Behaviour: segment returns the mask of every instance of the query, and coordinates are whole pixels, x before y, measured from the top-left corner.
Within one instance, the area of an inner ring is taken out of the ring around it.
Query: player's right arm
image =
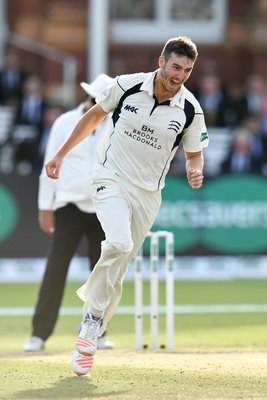
[[[57,179],[59,176],[61,166],[65,157],[73,147],[74,147],[93,132],[96,128],[104,119],[108,114],[104,111],[100,105],[96,104],[96,105],[86,112],[77,123],[68,137],[58,150],[52,159],[45,165],[47,175],[53,179]]]

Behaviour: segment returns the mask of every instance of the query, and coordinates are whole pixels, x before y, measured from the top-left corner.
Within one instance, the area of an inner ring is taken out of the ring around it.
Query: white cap
[[[113,79],[107,75],[105,74],[99,74],[93,81],[89,84],[85,82],[81,82],[80,85],[85,91],[88,95],[94,98],[98,97],[113,81]]]

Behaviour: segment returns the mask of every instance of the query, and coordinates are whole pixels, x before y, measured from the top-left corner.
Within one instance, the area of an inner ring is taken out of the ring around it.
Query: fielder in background
[[[82,143],[73,150],[66,158],[59,181],[48,179],[44,166],[40,175],[38,200],[39,214],[39,223],[42,230],[52,236],[51,245],[47,261],[45,273],[40,287],[39,296],[32,321],[33,328],[31,338],[24,344],[24,351],[33,352],[43,350],[45,342],[52,333],[56,323],[63,295],[67,274],[71,260],[82,238],[86,237],[88,244],[88,255],[92,269],[100,256],[101,242],[104,238],[104,233],[97,218],[93,204],[90,181],[92,172],[92,168],[95,158],[96,147],[105,131],[109,131],[113,123],[109,115],[96,130]],[[101,74],[90,84],[82,82],[81,85],[87,95],[85,101],[76,108],[61,115],[54,123],[49,137],[45,155],[45,162],[50,159],[68,136],[72,128],[87,110],[95,104],[95,99],[113,80],[105,74]],[[113,348],[113,344],[104,334],[98,341],[97,348]]]
[[[107,115],[112,111],[114,128],[106,134],[107,143],[103,151],[98,153],[97,161],[93,174],[93,198],[97,214],[105,233],[105,240],[102,244],[100,258],[86,283],[77,291],[78,295],[84,302],[84,315],[72,360],[72,369],[78,375],[85,375],[92,367],[97,346],[97,338],[102,335],[114,313],[121,298],[123,281],[130,262],[135,256],[151,228],[158,213],[161,203],[161,193],[170,164],[181,142],[185,155],[187,180],[192,189],[199,189],[203,182],[203,147],[208,146],[208,137],[203,112],[198,102],[191,92],[184,85],[192,71],[198,54],[196,46],[188,37],[180,36],[167,41],[158,60],[159,68],[153,72],[118,76],[112,85],[97,98],[97,104],[82,117],[67,140],[59,149],[53,158],[46,165],[46,170],[49,177],[57,179],[64,159],[68,152],[95,130]]]

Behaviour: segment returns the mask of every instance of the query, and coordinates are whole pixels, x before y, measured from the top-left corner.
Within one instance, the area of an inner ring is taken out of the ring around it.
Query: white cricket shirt
[[[106,146],[101,153],[98,153],[97,162],[108,170],[128,180],[137,186],[149,191],[155,191],[164,187],[166,175],[169,169],[170,163],[181,141],[186,152],[197,152],[208,146],[208,136],[202,109],[193,94],[184,85],[172,99],[159,104],[153,94],[153,81],[157,71],[149,73],[140,73],[116,77],[115,83],[101,94],[97,99],[97,103],[108,113],[113,112],[114,129],[109,136]]]

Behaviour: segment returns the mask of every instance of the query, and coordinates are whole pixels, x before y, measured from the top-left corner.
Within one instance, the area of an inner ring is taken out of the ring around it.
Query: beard
[[[163,68],[160,74],[162,86],[164,87],[165,91],[166,91],[172,95],[174,95],[179,91],[181,86],[183,82],[179,81],[178,83],[172,76],[169,76]]]

